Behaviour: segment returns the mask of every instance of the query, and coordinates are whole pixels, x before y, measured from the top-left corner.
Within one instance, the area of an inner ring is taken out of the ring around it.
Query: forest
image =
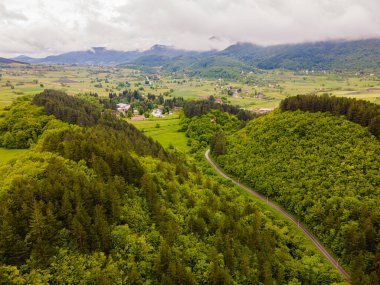
[[[350,121],[344,116],[334,116],[329,113],[312,113],[300,111],[277,111],[250,121],[244,128],[234,133],[219,134],[211,140],[212,152],[215,160],[225,171],[257,191],[273,200],[292,213],[313,232],[322,243],[328,246],[331,250],[351,272],[352,284],[378,284],[380,279],[380,213],[378,205],[380,197],[380,143],[368,129]],[[307,100],[301,100],[297,97],[284,102],[281,106],[295,106],[298,102],[307,104]],[[320,100],[342,102],[345,100],[314,97]],[[315,104],[315,111],[322,109]]]
[[[208,113],[211,110],[219,110],[228,113],[232,115],[236,115],[239,120],[246,121],[250,120],[256,117],[256,114],[233,105],[227,104],[222,104],[215,102],[215,98],[211,95],[208,100],[186,101],[183,107],[184,109],[184,113],[186,117],[191,118],[195,116],[201,116]]]
[[[315,95],[301,95],[285,98],[280,105],[280,109],[284,111],[291,110],[291,111],[298,110],[313,112],[328,112],[336,116],[342,115],[351,121],[359,124],[364,127],[368,127],[371,133],[380,140],[380,105],[363,100],[357,100],[354,98],[341,98],[325,94],[321,96]]]
[[[273,215],[234,188],[207,172],[201,164],[175,151],[169,152],[95,100],[69,96],[59,91],[47,90],[33,98],[25,97],[17,100],[8,108],[1,123],[0,136],[2,146],[30,148],[23,156],[0,166],[0,280],[0,284],[262,284],[339,284],[343,279],[324,258],[306,243],[303,236],[297,233],[282,219]],[[216,116],[229,120],[229,114],[216,111]],[[15,146],[21,137],[23,145]]]

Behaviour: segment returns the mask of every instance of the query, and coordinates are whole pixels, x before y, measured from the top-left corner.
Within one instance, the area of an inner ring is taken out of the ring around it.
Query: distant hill
[[[121,51],[109,50],[104,47],[94,47],[86,51],[75,51],[57,55],[53,55],[42,58],[33,58],[25,56],[19,56],[13,59],[15,60],[19,59],[29,63],[42,64],[81,64],[104,65],[115,65],[127,63],[132,63],[136,60],[141,57],[143,66],[158,66],[154,62],[158,56],[164,56],[169,58],[183,54],[191,54],[195,52],[181,50],[166,46],[160,45],[156,45],[145,51]],[[143,60],[144,57],[148,57],[146,61]],[[153,63],[149,62],[153,61]]]
[[[248,43],[239,43],[231,46],[222,51],[205,54],[194,59],[189,63],[180,58],[180,63],[175,58],[163,66],[168,70],[179,70],[183,69],[191,72],[195,69],[200,73],[212,75],[213,73],[217,77],[221,74],[227,73],[232,76],[236,75],[239,71],[252,70],[256,68],[261,69],[272,69],[281,68],[291,70],[309,69],[322,70],[372,70],[379,69],[380,65],[380,39],[372,39],[368,40],[348,41],[333,41],[310,43],[287,45],[280,45],[264,47]],[[219,72],[210,72],[210,69],[223,69]]]
[[[10,59],[0,57],[0,64],[25,64],[25,62],[18,61]]]
[[[335,70],[339,69],[362,70],[378,69],[380,65],[380,39],[370,39],[368,40],[344,41],[331,41],[311,43],[279,45],[265,47],[247,43],[238,43],[220,51],[211,51],[201,52],[184,50],[162,45],[156,45],[146,51],[121,51],[109,50],[103,47],[95,47],[86,51],[76,51],[37,59],[24,56],[20,56],[13,59],[31,63],[82,64],[107,65],[131,65],[149,68],[160,67],[169,72],[184,71],[189,73],[212,74],[216,76],[225,73],[234,76],[243,70],[251,70],[255,68],[266,69],[282,68],[292,70],[304,69]]]
[[[333,41],[287,45],[282,45],[262,47],[251,44],[240,44],[234,45],[220,52],[219,54],[239,59],[251,64],[259,68],[266,69],[284,68],[293,70],[298,69],[375,69],[379,67],[380,61],[380,39],[372,39],[368,40],[346,41]]]
[[[137,51],[130,51],[126,52],[122,51],[107,50],[106,48],[102,47],[93,47],[92,49],[85,51],[76,51],[62,54],[58,55],[54,55],[43,58],[30,58],[23,56],[20,57],[27,62],[31,63],[40,64],[85,64],[104,65],[117,64],[135,58],[138,53]]]

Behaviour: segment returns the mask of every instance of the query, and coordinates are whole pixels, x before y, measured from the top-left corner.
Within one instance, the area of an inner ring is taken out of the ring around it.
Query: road
[[[262,195],[249,188],[237,181],[226,175],[212,160],[209,155],[210,150],[205,151],[205,156],[207,160],[219,174],[244,190],[250,194],[258,198],[269,205],[274,209],[282,214],[289,220],[301,229],[304,234],[309,238],[318,249],[328,260],[340,273],[347,282],[351,282],[350,276],[334,258],[317,239],[317,238],[312,235],[304,226],[291,215],[279,206],[275,204]]]

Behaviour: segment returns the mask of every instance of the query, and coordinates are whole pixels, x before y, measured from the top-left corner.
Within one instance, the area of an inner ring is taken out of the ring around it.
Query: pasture
[[[166,118],[151,118],[139,121],[132,121],[128,119],[127,122],[132,124],[140,130],[144,132],[144,134],[156,140],[167,149],[172,147],[180,151],[186,152],[191,148],[187,144],[187,139],[184,132],[177,132],[180,128],[180,120],[177,114]]]

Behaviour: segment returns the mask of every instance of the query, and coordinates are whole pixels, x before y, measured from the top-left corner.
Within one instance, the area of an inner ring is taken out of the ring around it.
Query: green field
[[[134,121],[128,120],[128,122],[136,126],[139,130],[143,131],[145,135],[149,136],[156,140],[162,145],[166,148],[168,148],[172,146],[180,151],[186,152],[191,148],[187,144],[187,139],[184,132],[178,132],[180,125],[180,120],[177,115],[167,118],[153,118],[140,121]]]
[[[25,153],[28,150],[22,149],[10,149],[0,148],[0,164],[8,161],[14,158],[16,158]]]
[[[246,109],[273,108],[277,107],[280,101],[286,97],[301,94],[315,93],[319,94],[328,93],[333,95],[368,100],[375,103],[380,103],[380,76],[373,74],[359,74],[351,73],[339,74],[332,72],[315,72],[300,71],[296,72],[279,70],[252,72],[246,73],[236,80],[208,79],[183,75],[173,75],[163,74],[147,75],[140,71],[121,67],[71,66],[49,65],[15,65],[8,68],[0,68],[0,107],[8,105],[17,97],[30,94],[36,94],[47,88],[62,90],[69,94],[90,93],[96,93],[102,96],[107,96],[110,92],[119,93],[126,89],[137,90],[143,94],[163,95],[167,98],[175,96],[187,99],[206,99],[211,95],[222,100],[226,103],[238,105]]]

